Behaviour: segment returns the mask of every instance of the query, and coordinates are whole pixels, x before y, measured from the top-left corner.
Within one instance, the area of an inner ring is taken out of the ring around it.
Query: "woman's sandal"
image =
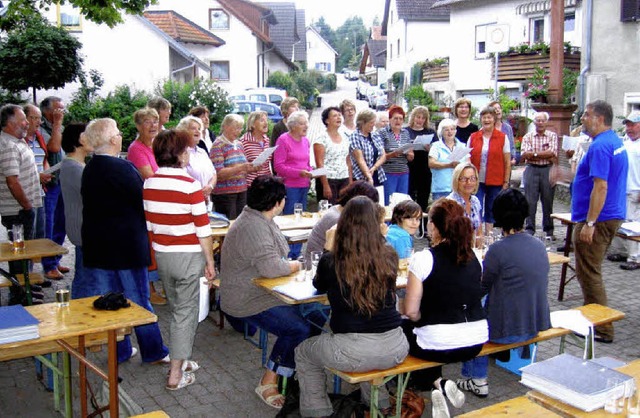
[[[200,367],[197,362],[196,362],[192,360],[184,360],[182,364],[182,370],[187,372],[191,372],[192,373],[200,369]]]
[[[283,406],[278,404],[274,401],[281,400],[283,405],[284,403],[285,397],[279,393],[275,395],[268,396],[266,399],[263,394],[270,389],[275,389],[277,392],[278,384],[270,384],[260,385],[255,388],[255,392],[265,404],[277,409],[281,409]]]
[[[175,391],[183,388],[192,384],[196,382],[195,376],[193,373],[189,372],[183,372],[182,376],[178,384],[174,385],[170,385],[168,384],[164,387],[168,390]]]

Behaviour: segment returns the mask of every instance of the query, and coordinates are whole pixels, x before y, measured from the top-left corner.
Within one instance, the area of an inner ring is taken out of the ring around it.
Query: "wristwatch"
[[[588,227],[594,227],[596,222],[594,221],[587,221],[586,223]]]

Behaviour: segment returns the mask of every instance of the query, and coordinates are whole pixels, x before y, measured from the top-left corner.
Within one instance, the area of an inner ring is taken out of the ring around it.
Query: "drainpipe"
[[[264,58],[265,54],[275,49],[275,46],[272,46],[272,47],[258,54],[257,55],[257,87],[263,87],[264,85]],[[260,79],[260,58],[262,55],[262,71],[263,81],[261,86]],[[264,42],[263,44],[263,49],[264,47]]]
[[[584,13],[585,15],[583,20],[584,24],[585,36],[584,35],[585,42],[582,53],[585,55],[585,62],[584,66],[581,70],[578,79],[579,92],[578,109],[579,112],[584,109],[586,100],[585,85],[586,74],[590,71],[592,35],[593,0],[585,0],[583,3],[585,8]]]
[[[175,74],[182,71],[192,68],[196,66],[196,62],[194,61],[189,65],[184,67],[171,71],[172,80]]]

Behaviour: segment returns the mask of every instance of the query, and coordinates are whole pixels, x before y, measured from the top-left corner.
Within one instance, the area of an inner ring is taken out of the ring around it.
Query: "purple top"
[[[155,159],[152,148],[144,144],[140,141],[134,140],[130,145],[128,149],[127,159],[133,163],[138,170],[144,166],[149,165],[154,174],[158,170],[158,166]]]
[[[310,144],[308,138],[304,137],[299,141],[294,139],[288,132],[281,135],[278,139],[276,143],[278,147],[274,153],[274,168],[278,175],[282,177],[287,188],[302,188],[310,186],[310,179],[306,177],[301,177],[300,172],[304,170],[311,171],[310,160]]]

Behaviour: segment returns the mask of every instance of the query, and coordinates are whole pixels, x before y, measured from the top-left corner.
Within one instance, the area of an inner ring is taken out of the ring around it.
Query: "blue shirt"
[[[387,234],[386,239],[389,244],[396,250],[400,259],[409,258],[411,255],[411,251],[413,247],[413,242],[411,237],[409,233],[396,224],[392,224],[389,228]]]
[[[349,138],[351,154],[356,150],[360,150],[363,155],[364,161],[367,167],[370,168],[374,165],[380,156],[384,155],[384,143],[380,136],[371,134],[367,137],[364,136],[358,128]],[[366,180],[366,176],[361,170],[355,158],[351,155],[353,173],[354,180]],[[381,167],[376,171],[378,183],[381,184],[386,181],[386,176],[383,167]]]
[[[431,168],[432,176],[432,182],[431,191],[438,193],[450,193],[452,190],[452,177],[454,168],[432,169]],[[450,150],[443,140],[433,143],[429,152],[429,157],[433,157],[438,162],[444,163],[445,162],[451,162],[448,157],[450,156],[453,150]],[[464,148],[467,146],[456,138],[454,138],[454,150],[457,148]],[[464,159],[467,160],[468,156]]]
[[[611,129],[601,133],[595,137],[585,156],[578,166],[572,189],[572,201],[571,206],[572,222],[586,222],[591,193],[594,185],[594,178],[604,179],[607,183],[607,193],[604,205],[598,217],[597,222],[617,219],[624,220],[626,213],[626,187],[628,168],[628,155],[621,139]]]

